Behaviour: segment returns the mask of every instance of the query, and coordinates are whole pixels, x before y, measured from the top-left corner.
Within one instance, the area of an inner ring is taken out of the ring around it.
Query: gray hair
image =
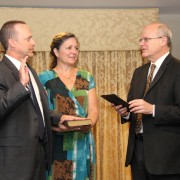
[[[172,44],[171,42],[172,40],[172,33],[168,26],[162,23],[158,23],[157,26],[158,24],[158,31],[159,35],[163,37],[163,36],[166,37],[167,37],[167,46],[171,48]]]

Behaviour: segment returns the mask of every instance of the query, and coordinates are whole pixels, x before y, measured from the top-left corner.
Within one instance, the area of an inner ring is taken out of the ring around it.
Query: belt
[[[135,135],[136,139],[141,140],[139,141],[143,141],[143,133],[140,133]]]

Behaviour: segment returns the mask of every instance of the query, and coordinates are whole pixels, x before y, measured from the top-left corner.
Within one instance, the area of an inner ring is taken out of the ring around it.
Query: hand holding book
[[[70,127],[83,126],[92,125],[92,123],[91,119],[74,119],[72,120],[68,120],[66,121],[65,119],[64,124],[65,126]]]
[[[129,110],[130,112],[129,105],[126,101],[125,101],[116,95],[114,94],[110,94],[106,95],[102,95],[100,96],[109,102],[115,105],[115,106],[122,105],[122,107],[126,107],[128,112]]]
[[[75,130],[77,131],[81,131],[83,133],[88,133],[90,131],[92,123],[92,120],[90,119],[75,119],[71,120],[64,121],[64,123],[63,123],[66,127],[71,128],[79,128]]]
[[[74,116],[70,115],[65,115],[65,114],[60,117],[59,122],[56,127],[56,125],[54,125],[52,126],[52,130],[56,132],[61,132],[76,131],[80,131],[84,132],[83,128],[84,129],[87,128],[91,129],[92,123],[92,121],[90,119],[81,117]]]

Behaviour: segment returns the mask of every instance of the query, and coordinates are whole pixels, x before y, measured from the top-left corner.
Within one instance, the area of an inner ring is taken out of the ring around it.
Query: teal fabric
[[[91,131],[85,134],[80,132],[53,133],[53,159],[51,172],[47,174],[47,179],[52,180],[52,172],[56,174],[57,179],[60,178],[68,178],[74,180],[96,180],[96,167],[95,148],[94,139]],[[94,80],[92,76],[89,72],[82,70],[78,70],[76,76],[75,84],[71,90],[68,89],[58,76],[56,72],[52,70],[42,72],[43,73],[39,74],[39,78],[44,87],[47,91],[48,95],[49,107],[52,110],[59,111],[65,114],[73,115],[83,117],[87,117],[88,91],[96,86]],[[60,168],[59,173],[56,173],[55,167],[54,163],[60,164]],[[66,168],[61,169],[61,165]],[[67,166],[68,162],[70,165]]]

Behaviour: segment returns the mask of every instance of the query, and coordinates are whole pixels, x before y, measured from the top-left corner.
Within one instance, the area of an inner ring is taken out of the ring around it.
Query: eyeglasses
[[[147,37],[139,39],[139,43],[143,41],[143,39],[146,44],[149,40],[162,38],[163,37],[150,38],[145,38]]]

